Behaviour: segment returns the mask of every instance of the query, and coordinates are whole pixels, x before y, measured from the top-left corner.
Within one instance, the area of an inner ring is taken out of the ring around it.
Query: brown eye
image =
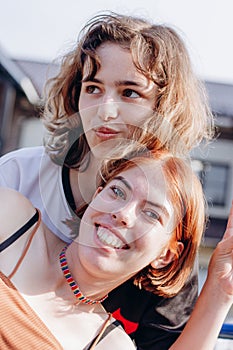
[[[132,98],[137,98],[141,96],[135,91],[131,89],[125,89],[123,92],[123,96],[125,97]]]
[[[85,90],[87,92],[85,93],[92,94],[96,94],[100,92],[100,89],[96,86],[92,85],[88,85],[90,86],[87,86]]]

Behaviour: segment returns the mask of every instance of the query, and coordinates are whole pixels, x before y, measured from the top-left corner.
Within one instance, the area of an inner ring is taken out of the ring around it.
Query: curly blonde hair
[[[63,58],[58,75],[47,82],[47,94],[43,117],[44,124],[49,132],[45,145],[51,157],[55,162],[79,169],[90,149],[85,136],[79,114],[79,99],[85,61],[89,63],[89,76],[93,78],[100,68],[97,50],[103,43],[110,42],[117,44],[131,52],[133,61],[137,69],[156,84],[158,92],[155,97],[154,112],[145,123],[147,131],[155,135],[165,147],[175,154],[186,153],[204,139],[208,140],[213,137],[213,117],[209,107],[204,85],[194,74],[188,53],[183,41],[174,29],[167,26],[154,24],[144,19],[110,12],[95,16],[81,31],[76,47]],[[144,129],[142,125],[142,134]]]

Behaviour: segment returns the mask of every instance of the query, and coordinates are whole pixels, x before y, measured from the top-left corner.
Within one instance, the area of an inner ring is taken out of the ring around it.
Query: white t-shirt
[[[0,158],[0,186],[7,187],[17,190],[30,200],[34,206],[41,211],[43,221],[56,235],[67,242],[69,242],[70,229],[68,227],[63,221],[72,218],[71,210],[68,205],[65,195],[62,183],[62,167],[53,163],[48,155],[47,155],[43,146],[26,148],[25,148],[8,153]]]

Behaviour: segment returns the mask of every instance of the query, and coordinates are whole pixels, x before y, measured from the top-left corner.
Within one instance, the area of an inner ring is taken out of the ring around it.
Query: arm
[[[233,302],[233,203],[232,205],[226,230],[223,239],[217,246],[212,256],[208,270],[208,275],[192,314],[184,330],[179,338],[170,348],[170,350],[185,350],[191,348],[201,350],[213,350],[222,325],[227,314]]]

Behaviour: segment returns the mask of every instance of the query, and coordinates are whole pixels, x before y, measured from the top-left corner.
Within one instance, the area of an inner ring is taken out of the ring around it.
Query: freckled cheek
[[[136,217],[136,223],[133,237],[135,242],[137,242],[138,246],[143,248],[143,249],[147,247],[153,240],[153,235],[150,234],[151,230],[145,225],[140,225],[140,215],[139,215],[137,216]]]
[[[80,225],[80,227],[79,232],[77,236],[74,240],[74,242],[78,243],[82,245],[88,245],[90,241],[90,235],[93,230],[92,231],[93,226],[91,226],[90,221],[89,223],[88,219],[83,219]]]
[[[87,209],[85,213],[90,213],[90,215],[94,215],[96,213],[101,212],[105,212],[108,207],[111,206],[111,203],[114,202],[112,199],[110,201],[108,194],[105,192],[110,190],[105,188],[104,188],[93,198]]]
[[[155,241],[148,241],[147,243],[143,244],[137,244],[137,251],[140,251],[144,258],[146,259],[148,265],[151,261],[152,261],[159,256],[160,256],[164,246],[161,246],[159,242]]]
[[[143,232],[143,227],[140,231],[138,238],[138,242],[145,251],[149,251],[152,248],[155,253],[157,253],[161,251],[168,243],[170,239],[170,237],[167,233],[163,232],[159,232],[159,230],[154,231],[156,232],[151,232],[144,227],[144,231]]]
[[[100,198],[96,198],[96,200],[92,201],[91,205],[92,213],[97,213],[97,215],[102,214],[111,214],[115,212],[118,212],[119,209],[115,201],[107,199],[103,196]],[[121,206],[120,209],[122,208]],[[101,194],[100,195],[101,197]]]

